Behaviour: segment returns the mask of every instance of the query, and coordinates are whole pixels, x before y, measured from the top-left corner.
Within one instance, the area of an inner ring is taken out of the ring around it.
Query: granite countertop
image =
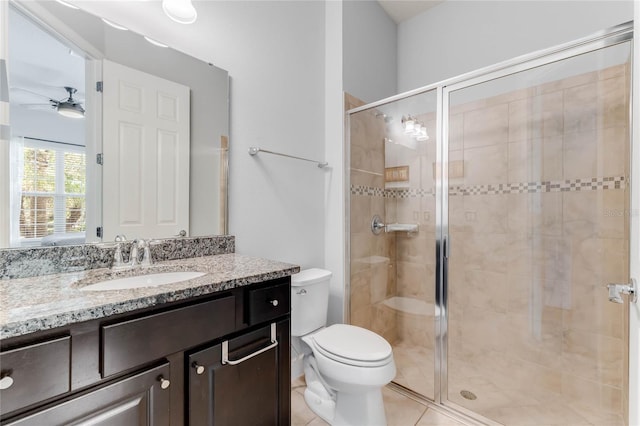
[[[106,268],[17,279],[0,280],[0,340],[89,320],[98,319],[170,302],[178,301],[290,275],[299,272],[300,268],[295,265],[231,253],[161,262],[144,268],[140,267],[122,271],[116,271]],[[81,291],[80,287],[104,280],[153,273],[175,271],[191,271],[206,272],[204,276],[174,284],[125,290],[103,291]]]

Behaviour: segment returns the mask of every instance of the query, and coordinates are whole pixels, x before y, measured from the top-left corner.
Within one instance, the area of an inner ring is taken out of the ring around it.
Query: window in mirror
[[[11,165],[18,170],[12,174],[19,181],[12,186],[21,192],[15,196],[19,201],[19,213],[11,224],[13,233],[19,234],[19,246],[42,245],[56,245],[69,240],[84,240],[85,222],[85,210],[86,164],[84,148],[67,144],[26,139],[22,148],[22,153],[17,158],[23,162],[16,161]],[[14,140],[14,144],[20,144]]]

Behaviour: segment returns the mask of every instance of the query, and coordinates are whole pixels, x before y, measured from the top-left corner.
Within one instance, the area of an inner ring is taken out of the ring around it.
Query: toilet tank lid
[[[291,276],[291,285],[295,287],[307,285],[319,282],[325,280],[329,279],[332,275],[330,271],[322,269],[316,268],[309,269],[303,270],[298,273]]]

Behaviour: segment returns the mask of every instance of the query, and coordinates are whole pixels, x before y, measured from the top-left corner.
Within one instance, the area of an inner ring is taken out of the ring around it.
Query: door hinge
[[[102,238],[103,234],[103,228],[101,227],[97,227],[96,230],[96,236],[100,238]]]
[[[103,81],[97,81],[96,84],[96,91],[99,92],[103,92]]]
[[[96,156],[96,163],[100,165],[103,165],[103,155],[102,153],[98,153]]]

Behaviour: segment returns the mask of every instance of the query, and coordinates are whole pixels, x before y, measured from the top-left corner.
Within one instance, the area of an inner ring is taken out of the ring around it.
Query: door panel
[[[444,93],[449,102],[448,185],[448,215],[450,250],[448,269],[447,404],[467,409],[503,424],[519,424],[523,416],[541,424],[624,424],[626,384],[625,352],[629,349],[624,306],[608,302],[606,283],[629,281],[629,135],[630,43],[625,43]],[[453,175],[453,162],[463,162],[464,174]]]
[[[145,238],[177,235],[180,230],[189,230],[189,169],[190,135],[190,89],[185,86],[105,60],[103,64],[104,90],[103,97],[104,115],[103,126],[104,130],[103,145],[104,158],[103,173],[104,239],[109,241],[118,234],[132,235],[139,238]]]
[[[192,426],[201,425],[284,425],[290,423],[290,372],[288,366],[289,336],[289,321],[280,321],[277,325],[277,334],[278,346],[246,360],[237,365],[221,364],[222,343],[191,354],[188,358],[189,374],[188,381],[188,393],[189,407],[188,424]],[[252,332],[246,333],[229,341],[229,359],[236,360],[256,352],[270,345],[270,324]]]

